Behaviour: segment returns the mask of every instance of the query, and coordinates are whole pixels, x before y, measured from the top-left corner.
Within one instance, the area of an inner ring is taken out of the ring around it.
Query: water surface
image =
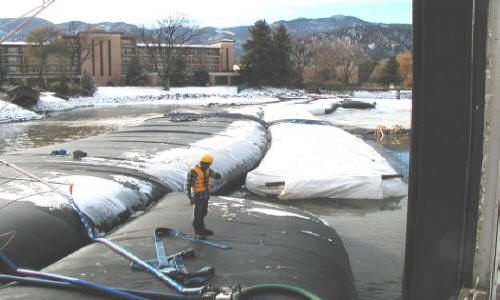
[[[399,202],[375,203],[369,200],[352,202],[346,201],[342,202],[317,199],[298,201],[283,201],[279,203],[307,210],[318,215],[336,229],[343,241],[349,256],[360,299],[400,299],[404,257],[407,202],[406,198]],[[3,152],[43,146],[91,136],[138,124],[147,119],[171,111],[175,107],[158,105],[124,105],[87,108],[63,113],[53,114],[42,120],[18,123],[0,124],[0,154]],[[366,141],[373,146],[388,159],[398,173],[404,174],[406,181],[408,174],[410,137],[385,137],[381,139],[370,136],[362,136]],[[238,191],[229,193],[234,196],[246,196],[264,200],[275,201]]]

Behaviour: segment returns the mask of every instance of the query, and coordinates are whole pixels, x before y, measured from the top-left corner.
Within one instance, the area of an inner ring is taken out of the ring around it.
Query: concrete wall
[[[210,44],[220,48],[220,72],[231,72],[233,71],[234,59],[234,42],[232,41],[226,41],[222,40],[224,41],[220,41]]]
[[[122,70],[121,57],[121,36],[119,33],[99,32],[91,32],[82,37],[83,38],[89,39],[91,45],[94,44],[90,48],[91,53],[88,58],[83,64],[81,69],[82,73],[87,72],[94,77],[96,85],[106,85],[110,82],[117,84],[120,82]]]

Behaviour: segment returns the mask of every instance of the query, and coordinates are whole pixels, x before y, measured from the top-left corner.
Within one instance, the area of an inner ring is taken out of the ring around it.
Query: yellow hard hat
[[[205,154],[199,158],[200,162],[211,163],[213,162],[213,158],[212,156],[208,154]]]

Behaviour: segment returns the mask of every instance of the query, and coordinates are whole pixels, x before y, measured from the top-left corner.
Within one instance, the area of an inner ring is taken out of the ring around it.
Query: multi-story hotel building
[[[125,35],[119,32],[99,31],[92,31],[84,33],[77,37],[67,37],[71,38],[86,38],[87,49],[76,52],[81,56],[86,57],[81,66],[76,66],[72,68],[57,58],[49,58],[43,72],[44,78],[55,79],[64,74],[69,75],[82,75],[85,71],[92,75],[97,85],[103,86],[111,84],[118,85],[124,77],[128,65],[136,56],[143,64],[147,74],[147,80],[150,85],[160,85],[158,75],[154,70],[153,64],[146,45],[138,42],[135,37]],[[209,73],[210,85],[225,85],[234,83],[234,78],[240,74],[233,71],[234,59],[234,40],[219,40],[206,45],[182,45],[176,46],[176,52],[185,60],[187,73],[192,74],[199,70],[205,70]],[[5,42],[0,45],[0,67],[4,70],[6,78],[24,80],[38,77],[41,66],[31,63],[27,51],[28,47],[34,47],[26,42]],[[87,56],[83,51],[89,51]]]

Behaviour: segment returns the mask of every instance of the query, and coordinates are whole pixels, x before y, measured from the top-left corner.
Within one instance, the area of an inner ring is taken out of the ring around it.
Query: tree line
[[[359,45],[347,38],[340,38],[329,40],[321,40],[309,38],[292,39],[286,28],[282,25],[274,29],[263,20],[259,20],[249,29],[250,37],[243,45],[243,53],[240,64],[241,81],[253,86],[302,87],[306,84],[338,86],[367,85],[412,87],[412,53],[405,53],[378,61],[373,61],[367,56]],[[143,27],[135,36],[144,43],[147,56],[146,62],[138,56],[126,64],[122,85],[146,85],[146,64],[149,72],[156,72],[166,90],[171,85],[177,86],[190,85],[207,85],[209,80],[207,70],[200,70],[188,75],[184,56],[179,53],[178,45],[188,43],[199,34],[197,29],[189,26],[187,19],[181,15],[173,15],[149,28]],[[42,27],[31,30],[26,41],[36,46],[28,48],[28,56],[31,63],[38,65],[38,86],[68,94],[81,93],[82,84],[78,79],[84,80],[83,86],[93,86],[92,78],[88,73],[76,78],[79,70],[91,54],[91,42],[85,35],[91,28],[79,29],[75,23],[71,23],[63,32],[53,27]],[[69,70],[59,81],[49,86],[44,73],[55,60]],[[0,63],[0,86],[5,79],[5,72]],[[86,94],[92,94],[91,87]]]
[[[260,86],[264,85],[301,87],[305,82],[337,86],[366,85],[411,87],[412,81],[412,58],[411,53],[405,53],[379,61],[372,61],[364,52],[361,47],[348,38],[328,40],[292,39],[283,24],[274,30],[263,20],[258,20],[249,30],[252,37],[243,44],[244,52],[241,61],[241,71],[242,81],[247,82],[252,86]]]

